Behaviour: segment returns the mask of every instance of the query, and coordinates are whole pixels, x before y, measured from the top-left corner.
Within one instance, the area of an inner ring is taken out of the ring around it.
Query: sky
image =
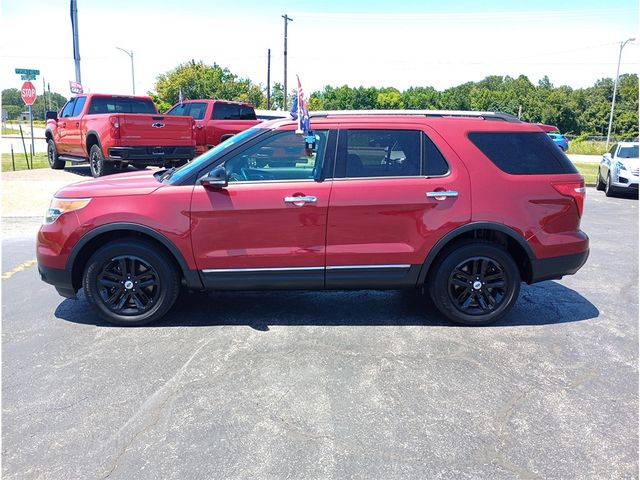
[[[132,93],[131,65],[129,56],[115,47],[133,50],[136,94],[152,92],[157,77],[192,59],[226,67],[233,73],[266,87],[267,77],[267,50],[271,48],[271,81],[283,83],[284,13],[294,20],[288,24],[288,88],[293,89],[297,73],[307,94],[328,85],[391,87],[403,90],[411,86],[432,86],[440,90],[491,75],[527,76],[534,84],[546,74],[554,85],[568,85],[575,88],[592,86],[599,78],[615,77],[620,41],[638,36],[638,0],[608,0],[524,1],[518,0],[380,1],[376,0],[272,1],[77,0],[78,8],[82,81],[85,91],[124,94]],[[20,87],[22,83],[14,68],[40,69],[41,74],[34,83],[39,94],[43,89],[43,77],[53,90],[69,97],[69,80],[75,80],[69,0],[0,0],[0,88]],[[637,40],[624,47],[620,73],[638,73],[640,51]]]

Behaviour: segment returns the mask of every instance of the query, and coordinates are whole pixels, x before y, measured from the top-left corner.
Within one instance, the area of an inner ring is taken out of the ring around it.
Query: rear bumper
[[[191,160],[195,155],[195,147],[191,146],[163,146],[159,147],[147,146],[139,146],[135,147],[109,147],[108,152],[109,160],[133,162],[146,165],[162,165],[170,161],[187,160]]]
[[[532,260],[531,264],[532,270],[532,280],[528,283],[533,283],[555,279],[559,279],[566,275],[570,275],[576,273],[587,261],[589,254],[588,248],[586,251],[576,254]]]
[[[76,291],[73,286],[71,272],[65,269],[58,269],[44,266],[40,264],[38,266],[38,270],[42,280],[43,281],[54,286],[60,295],[66,298],[76,298]]]

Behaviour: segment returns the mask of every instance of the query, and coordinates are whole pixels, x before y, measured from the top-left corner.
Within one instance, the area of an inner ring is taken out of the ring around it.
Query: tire
[[[92,176],[96,178],[113,172],[113,165],[105,160],[103,153],[100,147],[96,144],[91,147],[89,155],[89,163]]]
[[[50,166],[52,169],[59,170],[64,169],[65,165],[65,161],[59,159],[55,143],[53,139],[49,139],[47,143],[47,155]]]
[[[180,280],[177,268],[170,258],[158,251],[158,247],[148,242],[139,240],[116,240],[101,247],[91,256],[84,271],[82,284],[87,300],[102,318],[110,323],[122,326],[139,326],[158,320],[168,312],[177,299],[180,288]],[[137,282],[148,284],[139,287]]]
[[[428,282],[428,287],[434,304],[441,313],[453,322],[468,325],[484,325],[497,321],[509,312],[517,300],[520,289],[521,279],[517,265],[509,253],[493,243],[472,240],[455,244],[440,256],[432,268]]]
[[[611,177],[610,173],[609,173],[606,180],[605,187],[605,195],[608,197],[614,197],[615,195],[614,187],[611,184]]]
[[[601,191],[605,190],[605,182],[602,180],[600,168],[598,168],[597,178],[596,185],[596,190]]]

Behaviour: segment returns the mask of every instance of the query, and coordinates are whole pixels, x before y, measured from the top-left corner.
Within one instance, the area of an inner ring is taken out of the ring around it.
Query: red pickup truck
[[[67,161],[75,163],[89,162],[92,174],[95,178],[125,168],[130,164],[141,169],[150,165],[164,166],[184,163],[195,156],[195,127],[193,119],[187,116],[172,116],[160,115],[150,96],[123,96],[99,94],[83,94],[70,99],[60,112],[47,112],[47,123],[46,132],[48,160],[52,169],[63,169]]]
[[[196,150],[198,154],[202,153],[232,136],[261,122],[256,116],[254,108],[251,104],[221,100],[199,99],[184,101],[173,106],[165,115],[189,115],[195,120],[196,134]]]

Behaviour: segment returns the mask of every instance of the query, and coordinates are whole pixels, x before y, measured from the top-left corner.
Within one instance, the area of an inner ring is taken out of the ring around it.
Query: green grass
[[[596,182],[597,173],[599,164],[598,163],[584,162],[575,162],[574,164],[583,176],[585,180],[585,184],[593,186]]]
[[[35,153],[33,157],[33,169],[44,168],[49,168],[49,165],[46,152]],[[14,152],[15,166],[15,170],[26,170],[27,168],[24,152]],[[12,166],[11,155],[10,153],[2,153],[2,172],[7,172],[13,170]],[[30,156],[28,161],[31,161]]]
[[[605,154],[606,150],[606,142],[590,141],[569,141],[569,150],[565,153],[572,154],[599,155]]]
[[[6,135],[19,134],[19,129],[15,128],[17,129],[6,127],[2,127],[2,132],[1,130],[2,135]]]

